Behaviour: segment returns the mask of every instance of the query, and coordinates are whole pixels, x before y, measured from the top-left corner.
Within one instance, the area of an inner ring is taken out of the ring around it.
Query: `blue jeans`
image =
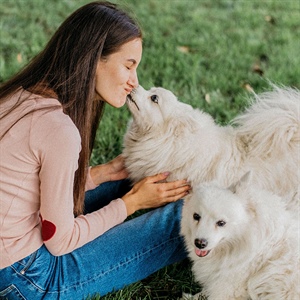
[[[62,256],[56,257],[50,254],[45,245],[27,257],[0,271],[0,299],[68,299],[83,299],[94,294],[104,295],[109,292],[121,289],[127,285],[145,278],[154,272],[167,265],[180,261],[186,257],[182,239],[179,234],[182,200],[148,212],[116,226],[93,241],[70,253]],[[86,193],[86,213],[91,211],[107,204],[111,200],[124,194],[128,188],[126,180],[102,184],[94,190]]]

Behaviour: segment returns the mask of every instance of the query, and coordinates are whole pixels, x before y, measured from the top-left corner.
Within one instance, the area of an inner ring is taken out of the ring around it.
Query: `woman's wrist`
[[[90,175],[92,179],[92,181],[96,184],[94,185],[99,185],[104,182],[109,180],[105,178],[106,170],[106,165],[97,165],[92,167],[91,167],[90,171]]]
[[[139,210],[138,203],[135,198],[134,194],[130,191],[122,197],[122,199],[124,202],[127,210],[127,214],[128,216],[133,214],[134,213],[138,210]]]

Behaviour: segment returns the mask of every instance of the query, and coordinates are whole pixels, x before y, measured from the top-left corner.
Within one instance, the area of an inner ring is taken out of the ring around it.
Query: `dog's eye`
[[[216,221],[216,225],[219,227],[222,227],[226,225],[226,222],[222,220],[221,220],[217,222]]]
[[[159,97],[157,95],[153,95],[150,97],[151,101],[153,101],[154,103],[158,103],[158,101]]]
[[[193,215],[193,219],[196,221],[200,221],[201,217],[199,214],[195,213]]]

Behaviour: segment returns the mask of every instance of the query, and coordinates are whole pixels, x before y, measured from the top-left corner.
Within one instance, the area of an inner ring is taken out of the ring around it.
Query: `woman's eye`
[[[216,225],[219,227],[224,227],[226,224],[226,222],[222,220],[221,220],[217,222],[216,221]]]
[[[158,101],[159,97],[157,95],[153,95],[149,98],[151,98],[151,101],[155,102],[153,103],[158,103]]]
[[[195,213],[193,215],[193,219],[196,221],[200,221],[201,217],[199,214]]]

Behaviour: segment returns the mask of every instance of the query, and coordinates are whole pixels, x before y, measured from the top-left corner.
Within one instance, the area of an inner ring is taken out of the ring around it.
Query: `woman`
[[[0,279],[0,298],[11,299],[79,299],[98,292],[102,296],[111,291],[120,289],[131,283],[144,278],[162,267],[182,259],[185,255],[179,232],[179,223],[182,203],[178,200],[188,193],[190,186],[183,180],[167,183],[159,183],[168,177],[168,172],[146,178],[131,188],[125,179],[127,175],[121,155],[106,164],[89,168],[88,165],[96,132],[105,102],[117,108],[124,105],[127,95],[138,85],[137,70],[142,54],[142,35],[140,29],[132,19],[114,5],[106,2],[94,2],[81,7],[62,24],[43,51],[36,57],[19,73],[0,87],[1,142],[0,147],[1,158],[0,171],[0,236],[1,240]],[[128,222],[122,222],[137,210],[160,207]]]

